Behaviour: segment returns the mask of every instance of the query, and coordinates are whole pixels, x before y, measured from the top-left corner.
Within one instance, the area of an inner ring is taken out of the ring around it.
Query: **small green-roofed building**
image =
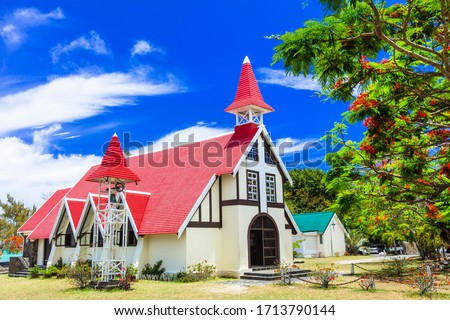
[[[301,234],[293,236],[293,241],[304,240],[296,251],[304,257],[325,257],[343,255],[345,252],[345,234],[347,233],[342,223],[336,214],[330,210],[326,212],[293,213],[293,217],[295,222],[301,232]]]

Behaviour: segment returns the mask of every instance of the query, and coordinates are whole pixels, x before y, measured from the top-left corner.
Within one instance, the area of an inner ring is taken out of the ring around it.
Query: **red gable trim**
[[[73,234],[76,234],[76,225],[73,218],[75,213],[75,217],[79,216],[85,205],[85,201],[81,199],[71,199],[64,197],[62,204],[54,220],[52,228],[48,234],[47,238],[52,238],[56,236],[56,229],[59,224],[59,222],[63,217],[63,211],[68,215],[69,224],[72,228]]]

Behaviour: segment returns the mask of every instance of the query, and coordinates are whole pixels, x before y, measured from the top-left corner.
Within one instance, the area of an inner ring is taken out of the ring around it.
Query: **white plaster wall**
[[[341,256],[345,254],[345,232],[341,224],[335,216],[333,216],[332,220],[325,231],[323,238],[323,245],[322,254],[327,257],[331,256],[335,256],[337,254]],[[334,231],[332,231],[332,225],[333,221],[335,225]],[[331,241],[332,243],[333,251],[331,248]]]
[[[235,178],[230,174],[226,174],[228,175],[222,175],[222,200],[225,200],[236,199],[236,185]]]
[[[213,264],[217,270],[221,270],[221,231],[217,228],[186,228],[186,265],[189,266],[206,260],[208,264]]]
[[[178,240],[178,236],[174,234],[150,235],[145,236],[142,251],[142,259],[140,259],[140,270],[147,263],[153,264],[159,260],[163,260],[163,266],[166,270],[166,273],[176,273],[186,267],[186,233],[184,233]]]
[[[317,255],[319,252],[319,236],[316,234],[303,234],[305,241],[300,244],[300,251],[304,256],[305,257],[310,257],[313,255]],[[298,240],[298,239],[295,235],[294,237],[294,241]]]
[[[286,229],[285,226],[287,223],[286,219],[284,215],[284,209],[280,208],[269,208],[268,210],[270,215],[275,221],[278,231],[279,235],[279,239],[280,261],[285,261],[288,263],[292,263],[293,261],[292,234],[291,229]]]
[[[227,271],[239,271],[240,267],[239,263],[240,251],[242,250],[240,242],[238,230],[239,230],[239,212],[236,206],[225,206],[222,213],[223,215],[221,234],[223,241],[221,241],[221,253],[217,260],[221,266],[222,270]]]
[[[220,221],[220,217],[219,204],[220,206],[219,199],[219,181],[218,178],[212,187],[212,211],[212,221],[214,222],[218,222]]]

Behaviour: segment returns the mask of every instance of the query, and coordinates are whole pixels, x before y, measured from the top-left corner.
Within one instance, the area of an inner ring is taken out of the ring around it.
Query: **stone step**
[[[266,272],[262,271],[258,271],[256,272],[245,272],[244,275],[247,276],[258,276],[265,277],[263,276],[269,277],[276,275],[274,276],[280,276],[281,274],[280,272],[268,271]],[[288,273],[292,276],[305,276],[309,274],[310,272],[310,270],[292,270]]]
[[[117,288],[119,285],[119,281],[117,280],[112,280],[110,281],[106,281],[92,282],[90,283],[90,287],[98,289],[106,289]]]
[[[19,272],[12,274],[8,274],[10,278],[11,277],[21,277],[26,278],[30,275],[29,274],[28,272]]]
[[[274,276],[266,276],[248,275],[244,275],[239,278],[241,279],[248,280],[252,280],[269,281],[275,281],[280,279],[280,276],[272,275]]]

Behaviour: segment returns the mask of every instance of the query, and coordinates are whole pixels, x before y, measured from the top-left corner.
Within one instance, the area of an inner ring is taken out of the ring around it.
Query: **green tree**
[[[333,203],[334,197],[332,192],[327,191],[325,183],[323,181],[325,174],[322,170],[318,169],[294,169],[290,171],[290,174],[293,182],[292,187],[288,182],[285,186],[285,198],[292,212],[313,212],[326,210]]]
[[[327,157],[327,161],[331,166],[329,182],[337,179],[336,185],[342,184],[359,189],[359,195],[351,190],[340,189],[340,203],[349,205],[350,198],[360,205],[368,204],[355,199],[361,196],[387,214],[386,222],[395,223],[394,218],[402,220],[399,213],[440,231],[441,238],[450,243],[450,63],[449,59],[450,41],[450,0],[408,0],[403,4],[388,5],[384,2],[368,0],[320,0],[333,11],[321,21],[307,21],[303,27],[295,31],[271,37],[282,41],[275,49],[274,62],[282,61],[288,73],[296,75],[307,74],[313,71],[316,78],[322,86],[324,95],[331,100],[350,102],[348,110],[343,114],[343,122],[347,124],[363,124],[366,128],[365,137],[360,141],[346,141],[345,136],[346,124],[337,124],[330,136],[336,144],[342,145],[340,151]],[[377,214],[372,208],[372,213],[361,217],[369,218]],[[406,231],[399,228],[392,231],[397,233]],[[368,212],[364,207],[360,212]]]
[[[346,235],[346,242],[347,252],[352,255],[357,255],[358,253],[358,249],[362,248],[368,242],[367,238],[364,237],[364,235],[355,230],[350,229]]]
[[[7,194],[7,199],[5,203],[0,200],[0,241],[2,241],[13,236],[17,234],[17,231],[36,210],[36,208],[34,205],[31,209],[25,207],[24,203],[15,199],[9,194]]]

